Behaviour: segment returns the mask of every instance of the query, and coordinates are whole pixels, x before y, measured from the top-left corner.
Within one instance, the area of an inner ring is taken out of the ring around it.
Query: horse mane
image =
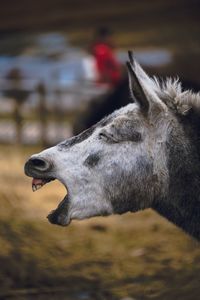
[[[164,80],[160,81],[157,77],[153,77],[152,81],[153,87],[160,99],[165,103],[167,107],[174,111],[176,114],[183,115],[187,115],[192,109],[195,113],[200,114],[200,93],[195,93],[191,90],[183,90],[183,88],[181,82],[180,82],[178,77],[176,78],[167,78],[164,82]]]

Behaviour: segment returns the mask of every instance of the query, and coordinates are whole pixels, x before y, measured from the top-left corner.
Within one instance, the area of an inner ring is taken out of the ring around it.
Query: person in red
[[[98,29],[95,36],[95,39],[91,47],[91,52],[95,59],[98,76],[98,82],[101,83],[110,85],[112,87],[117,87],[120,82],[122,78],[121,73],[121,67],[115,55],[112,43],[112,35],[111,31],[107,28],[105,27],[101,27],[103,28]]]

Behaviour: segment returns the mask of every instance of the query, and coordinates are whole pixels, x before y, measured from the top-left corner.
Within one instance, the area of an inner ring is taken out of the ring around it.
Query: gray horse
[[[121,214],[129,211],[134,212],[147,208],[152,208],[183,229],[195,238],[200,240],[200,126],[199,122],[200,106],[200,94],[195,94],[190,91],[182,91],[181,84],[176,80],[169,79],[164,82],[159,82],[157,78],[150,78],[134,59],[131,52],[129,52],[128,70],[130,91],[132,103],[114,112],[84,132],[38,154],[34,154],[25,164],[25,175],[33,177],[32,186],[34,191],[52,180],[57,179],[64,184],[67,190],[67,194],[57,208],[49,214],[48,218],[51,223],[61,225],[68,225],[72,219],[83,219],[95,216],[104,216],[114,214]]]

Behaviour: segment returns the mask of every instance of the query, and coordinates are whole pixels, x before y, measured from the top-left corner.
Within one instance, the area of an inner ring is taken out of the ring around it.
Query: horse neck
[[[169,138],[167,148],[168,162],[169,180],[168,195],[164,198],[154,202],[153,208],[162,215],[192,236],[199,240],[200,240],[200,159],[199,138],[190,131],[189,134],[184,132],[186,139],[186,143],[184,140],[183,135],[179,132]]]

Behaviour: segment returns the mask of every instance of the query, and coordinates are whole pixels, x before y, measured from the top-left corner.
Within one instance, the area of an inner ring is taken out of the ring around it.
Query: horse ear
[[[147,98],[146,94],[142,85],[139,78],[136,73],[136,64],[131,51],[128,51],[129,59],[129,60],[127,63],[128,72],[129,86],[130,91],[132,99],[136,101],[139,104],[142,111],[142,112],[147,113],[148,113],[149,107],[149,102]]]
[[[131,95],[134,101],[139,104],[141,110],[144,114],[153,115],[158,114],[158,112],[165,111],[166,113],[167,108],[165,104],[163,103],[159,97],[160,88],[156,81],[149,77],[142,68],[137,62],[134,58],[132,53],[130,50],[128,53],[129,57],[129,61],[127,62],[129,82],[129,86]]]

